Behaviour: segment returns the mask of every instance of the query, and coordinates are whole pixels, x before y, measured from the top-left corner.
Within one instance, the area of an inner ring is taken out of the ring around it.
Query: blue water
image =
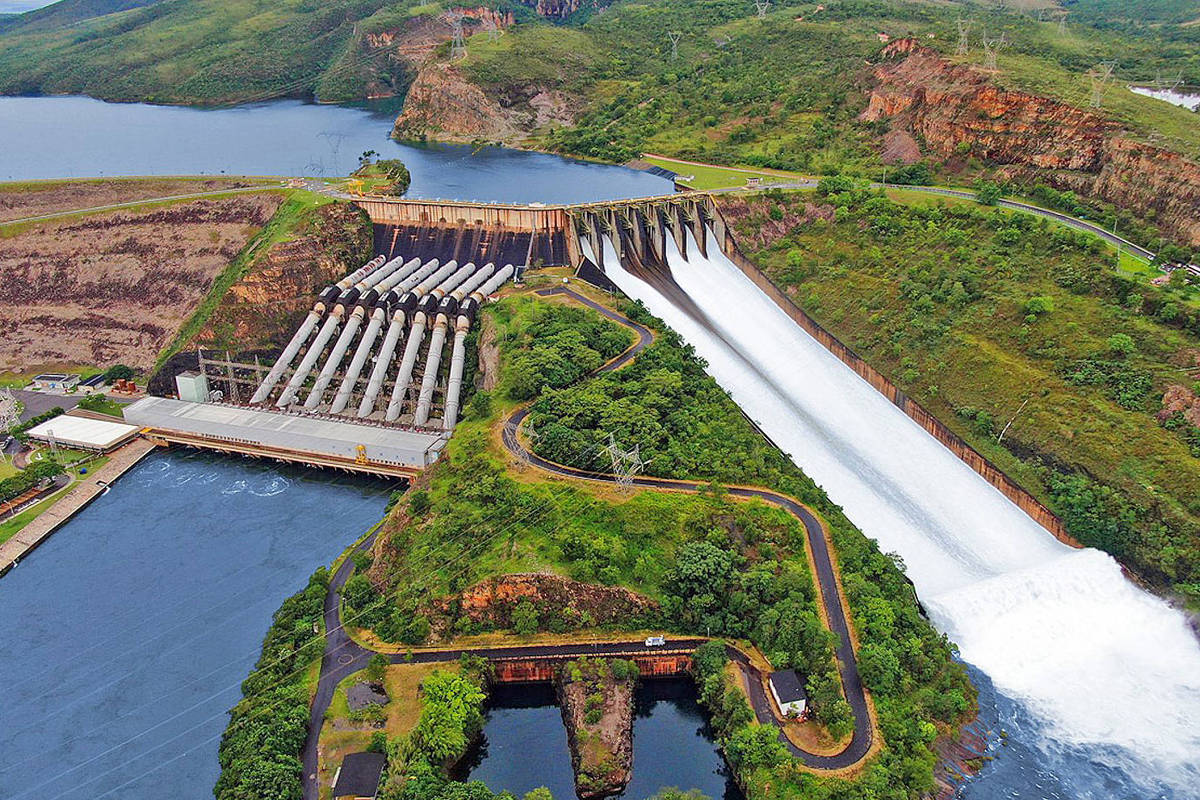
[[[634,726],[634,755],[631,781],[621,797],[630,800],[645,800],[667,787],[698,790],[714,800],[743,800],[714,741],[704,710],[697,704],[695,686],[687,679],[656,679],[643,682],[637,689]],[[493,690],[481,741],[460,766],[460,778],[482,781],[494,791],[510,791],[518,796],[543,785],[559,800],[575,798],[574,782],[565,726],[550,683],[531,685],[500,685]]]
[[[383,515],[390,486],[382,483],[199,454],[166,451],[149,456],[0,580],[0,617],[5,631],[0,660],[4,692],[0,707],[0,796],[8,800],[80,800],[162,798],[177,800],[210,800],[218,773],[217,748],[230,708],[240,697],[240,685],[252,668],[271,617],[284,598],[303,588],[316,567],[330,562]]]
[[[494,147],[474,148],[465,145],[401,144],[388,138],[395,115],[358,108],[280,101],[214,110],[132,103],[108,103],[85,97],[0,97],[0,180],[135,175],[231,174],[321,177],[345,176],[355,169],[361,153],[374,149],[384,158],[402,158],[412,174],[410,197],[506,202],[585,202],[671,193],[670,181],[630,168],[568,159],[554,155]]]

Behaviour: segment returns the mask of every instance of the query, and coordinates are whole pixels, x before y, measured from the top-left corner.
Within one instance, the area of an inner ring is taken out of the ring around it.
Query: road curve
[[[845,750],[833,755],[814,754],[796,746],[784,733],[764,689],[761,673],[739,649],[727,645],[727,652],[747,679],[752,707],[758,722],[779,727],[779,740],[791,754],[812,768],[833,770],[853,766],[865,757],[872,747],[873,727],[823,526],[807,507],[786,495],[755,487],[728,487],[727,493],[737,497],[763,500],[787,510],[802,522],[816,569],[815,576],[830,629],[838,635],[837,662],[843,688],[854,716],[854,733]],[[374,652],[355,642],[344,629],[340,615],[341,591],[354,570],[353,558],[346,558],[332,575],[324,603],[325,645],[316,692],[311,706],[308,732],[302,753],[304,800],[318,800],[318,743],[321,726],[338,684],[346,677],[366,667]],[[493,660],[538,657],[622,656],[696,649],[706,638],[668,638],[662,647],[647,648],[642,642],[594,642],[573,644],[427,650],[387,654],[391,663],[435,663],[456,661],[465,654]],[[508,451],[533,466],[556,475],[589,481],[613,483],[611,475],[581,470],[551,462],[524,448],[518,432],[530,409],[518,408],[505,422],[501,438]],[[635,332],[638,341],[595,372],[600,373],[619,369],[635,360],[654,340],[653,331],[568,288],[556,287],[536,292],[541,296],[564,295]],[[708,487],[706,482],[680,481],[640,476],[632,480],[637,487],[696,493]],[[373,531],[354,548],[364,552],[372,547],[377,534]]]
[[[791,497],[763,488],[734,486],[726,488],[729,495],[747,499],[759,499],[784,509],[800,520],[804,527],[826,620],[839,641],[836,651],[839,673],[845,694],[854,716],[854,732],[845,750],[833,755],[814,754],[797,747],[780,729],[779,738],[790,752],[811,768],[840,769],[857,764],[871,750],[873,731],[870,712],[858,668],[840,590],[823,526],[810,509]],[[503,426],[502,441],[508,451],[528,464],[553,474],[582,480],[613,483],[613,476],[579,469],[549,461],[526,449],[520,439],[519,430],[530,411],[527,406],[514,411]],[[637,342],[598,371],[617,370],[633,361],[652,341],[653,335],[646,327],[633,322],[608,308],[568,289],[558,287],[537,293],[544,296],[562,294],[597,311],[609,319],[633,330],[638,336]],[[779,724],[765,695],[759,672],[740,651],[730,648],[731,655],[748,679],[752,706],[760,724]],[[707,482],[674,480],[635,475],[631,484],[644,488],[697,493],[709,487]]]

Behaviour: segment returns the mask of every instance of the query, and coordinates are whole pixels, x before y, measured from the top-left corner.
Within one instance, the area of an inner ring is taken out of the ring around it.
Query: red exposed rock
[[[1030,176],[1128,208],[1146,217],[1153,213],[1168,230],[1193,243],[1200,243],[1200,165],[1172,151],[1133,140],[1119,124],[1095,113],[1046,97],[998,87],[983,73],[951,62],[912,39],[900,39],[883,48],[881,62],[875,67],[869,103],[861,118],[868,121],[891,119],[897,127],[922,140],[933,153],[944,159],[952,158],[964,142],[976,156],[1007,168],[1009,176]]]

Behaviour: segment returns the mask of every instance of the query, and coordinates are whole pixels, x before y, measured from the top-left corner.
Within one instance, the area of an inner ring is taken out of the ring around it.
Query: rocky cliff
[[[1120,125],[1096,113],[1049,98],[997,87],[986,74],[951,62],[908,38],[889,44],[872,73],[869,102],[861,118],[868,121],[891,120],[894,128],[912,134],[923,146],[926,153],[947,161],[966,151],[1001,168],[1002,176],[1022,179],[1031,177],[1110,202],[1156,221],[1183,240],[1200,245],[1200,165],[1179,154],[1133,139]]]
[[[535,10],[537,14],[543,17],[563,19],[582,9],[605,9],[609,4],[608,0],[520,0],[523,4]]]
[[[295,327],[311,307],[321,289],[369,260],[371,249],[371,226],[364,213],[351,204],[335,203],[317,209],[291,240],[274,244],[229,290],[191,346],[248,350],[269,350],[280,347],[287,341]]]
[[[638,673],[636,665],[627,661],[582,658],[564,665],[554,682],[567,732],[575,778],[577,796],[583,800],[605,797],[620,793],[627,787],[632,771],[634,693]]]
[[[436,601],[430,610],[435,633],[447,633],[460,617],[488,629],[513,628],[513,611],[522,603],[532,606],[541,629],[564,630],[629,622],[649,614],[658,607],[653,601],[624,588],[585,583],[550,574],[538,573],[519,573],[489,578],[467,588],[457,595]]]
[[[402,31],[389,31],[372,34],[369,40],[372,46],[389,45],[415,71],[416,76],[409,88],[402,112],[395,122],[393,133],[397,138],[416,138],[426,136],[445,141],[472,141],[480,139],[517,144],[533,130],[551,124],[573,125],[578,103],[560,92],[549,90],[534,83],[509,87],[501,94],[486,92],[471,80],[457,64],[444,60],[440,48],[452,38],[451,27],[442,17],[426,18]],[[464,10],[464,30],[468,36],[489,22],[501,30],[514,24],[513,15],[480,7]]]

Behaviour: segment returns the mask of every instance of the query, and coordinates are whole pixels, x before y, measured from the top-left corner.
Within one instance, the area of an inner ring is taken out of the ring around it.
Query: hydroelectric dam
[[[963,659],[986,675],[1004,705],[996,725],[1019,731],[1034,768],[1085,794],[1135,796],[1200,785],[1195,756],[1200,750],[1200,650],[1182,615],[1129,581],[1109,555],[1078,547],[1053,513],[809,317],[742,255],[713,195],[682,193],[668,196],[578,205],[512,205],[357,198],[374,222],[375,259],[322,291],[274,364],[242,363],[201,355],[199,373],[179,384],[181,399],[152,398],[134,405],[126,415],[162,441],[362,472],[411,476],[438,458],[460,415],[467,339],[487,298],[539,266],[569,267],[577,278],[641,301],[695,347],[711,373],[759,428],[840,505],[853,523],[901,559],[935,624],[959,646]]]

